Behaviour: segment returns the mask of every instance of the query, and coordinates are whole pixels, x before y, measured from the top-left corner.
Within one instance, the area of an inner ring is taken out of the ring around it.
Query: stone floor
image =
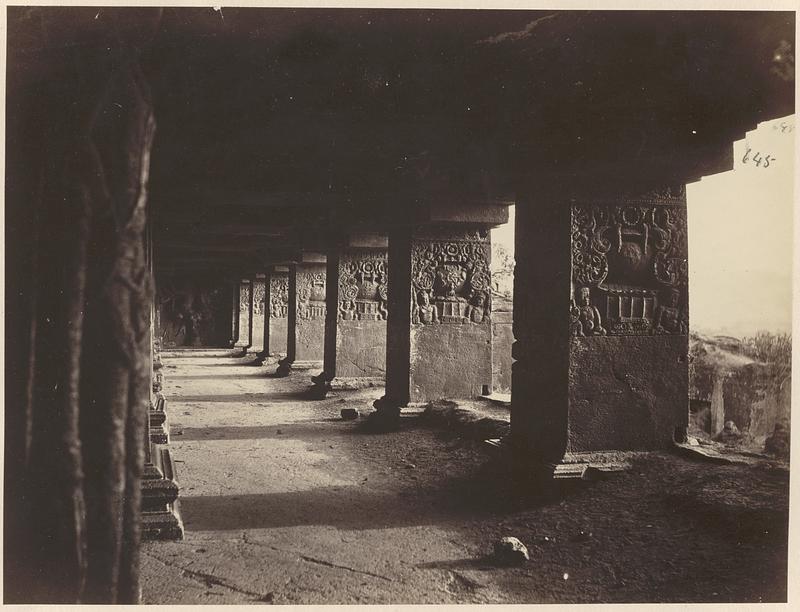
[[[415,416],[404,417],[400,432],[376,434],[363,431],[361,421],[341,421],[338,411],[345,406],[369,412],[371,400],[383,392],[379,389],[338,393],[321,402],[304,399],[313,372],[296,372],[284,379],[270,377],[276,366],[249,367],[250,357],[233,358],[225,351],[174,351],[163,355],[165,388],[186,538],[179,542],[149,542],[143,548],[143,601],[149,604],[225,604],[232,603],[321,604],[498,603],[664,601],[779,601],[786,598],[785,518],[788,512],[788,471],[775,466],[709,465],[665,452],[643,460],[626,473],[568,491],[558,499],[530,501],[493,467],[480,443],[427,427]],[[506,535],[518,536],[530,549],[533,560],[521,568],[496,567],[489,556],[494,539]]]

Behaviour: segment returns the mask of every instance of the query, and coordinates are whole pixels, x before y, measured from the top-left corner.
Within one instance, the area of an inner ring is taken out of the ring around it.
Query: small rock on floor
[[[514,565],[522,564],[530,559],[527,549],[521,541],[514,537],[504,537],[494,543],[494,555],[497,561],[503,564]]]
[[[342,419],[349,420],[357,419],[359,417],[359,413],[356,409],[352,408],[343,408],[340,412]]]

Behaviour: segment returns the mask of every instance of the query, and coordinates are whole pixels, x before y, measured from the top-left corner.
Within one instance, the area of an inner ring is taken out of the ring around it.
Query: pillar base
[[[145,464],[141,483],[142,491],[142,539],[183,539],[183,524],[180,515],[177,501],[178,495],[178,485],[174,476],[174,468],[168,448],[151,444],[151,461]]]
[[[401,407],[400,403],[384,396],[373,402],[373,406],[377,411],[367,416],[367,426],[370,430],[383,432],[398,431],[400,424],[400,419]]]
[[[269,355],[264,350],[256,354],[256,359],[248,364],[254,366],[262,366],[268,359]]]
[[[293,362],[289,360],[288,361],[288,357],[279,361],[278,366],[275,372],[275,376],[282,377],[287,377],[291,372],[293,368]]]
[[[332,378],[324,371],[317,375],[310,378],[313,384],[313,385],[309,390],[309,397],[312,399],[325,399],[328,392],[330,392],[332,388]]]
[[[162,394],[158,392],[155,405],[151,406],[149,413],[150,429],[150,442],[154,444],[169,444],[169,425],[167,420],[166,407],[166,401]]]

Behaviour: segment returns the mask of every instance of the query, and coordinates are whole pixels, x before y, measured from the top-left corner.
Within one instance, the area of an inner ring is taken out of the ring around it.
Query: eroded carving
[[[339,311],[338,315],[341,320],[386,320],[388,313],[387,303],[388,293],[387,257],[386,253],[366,252],[342,254],[339,266]]]
[[[265,285],[264,281],[256,281],[254,284],[254,315],[261,315],[264,313],[265,297]]]
[[[284,318],[288,316],[288,276],[284,275],[276,276],[274,275],[270,277],[270,314],[271,318]]]
[[[443,239],[415,240],[412,249],[412,279],[413,289],[412,324],[448,323],[452,324],[473,323],[477,324],[488,322],[491,311],[490,243],[487,234],[476,232],[456,237],[448,237]]]
[[[242,283],[240,287],[240,293],[239,291],[240,301],[240,311],[244,313],[248,313],[249,309],[250,283]]]
[[[678,203],[685,194],[682,190],[670,189],[651,193],[632,202],[613,205],[572,205],[572,281],[578,303],[570,302],[572,335],[599,335],[587,331],[587,327],[602,329],[610,335],[684,334],[688,330],[687,301],[688,271],[686,241],[686,207]],[[669,203],[655,203],[660,198]],[[601,313],[606,326],[600,323]]]
[[[325,272],[297,271],[297,315],[298,319],[316,319],[325,317]]]

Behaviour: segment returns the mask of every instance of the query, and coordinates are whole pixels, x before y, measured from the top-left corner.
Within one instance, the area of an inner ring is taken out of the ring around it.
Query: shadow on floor
[[[248,403],[269,402],[273,403],[296,402],[305,399],[305,392],[265,393],[252,393],[247,392],[238,394],[220,395],[207,394],[199,395],[186,395],[172,394],[167,396],[167,400],[171,406],[183,403]]]
[[[461,486],[432,490],[426,492],[403,490],[383,491],[371,489],[364,485],[328,486],[309,490],[263,494],[252,494],[209,496],[181,496],[181,510],[187,531],[226,531],[318,525],[326,525],[343,529],[357,530],[434,525],[441,527],[451,524],[455,527],[490,516],[501,517],[515,511],[512,504],[498,502],[497,498]]]
[[[303,421],[286,424],[277,424],[265,426],[195,427],[182,428],[176,425],[170,434],[177,440],[185,441],[204,440],[226,440],[295,439],[308,440],[318,438],[323,438],[352,433],[353,428],[351,422],[340,419],[310,419]],[[338,422],[342,427],[327,426],[334,422]]]

